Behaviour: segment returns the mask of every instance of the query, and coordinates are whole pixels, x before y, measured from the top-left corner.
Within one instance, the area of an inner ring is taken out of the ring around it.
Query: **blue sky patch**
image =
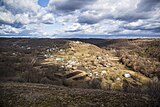
[[[49,0],[38,0],[38,4],[43,7],[47,7]]]

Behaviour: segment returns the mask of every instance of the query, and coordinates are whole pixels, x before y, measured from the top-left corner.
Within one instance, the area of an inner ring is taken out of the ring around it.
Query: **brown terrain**
[[[160,106],[160,43],[160,39],[31,39],[1,38],[0,41],[0,106],[9,107],[28,107],[32,106],[37,107],[53,107],[83,107],[87,106],[100,107],[140,107],[138,106],[147,107],[156,107]]]

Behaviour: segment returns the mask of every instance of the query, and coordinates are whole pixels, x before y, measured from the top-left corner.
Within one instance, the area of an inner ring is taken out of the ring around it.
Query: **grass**
[[[27,107],[31,106],[52,107],[62,107],[66,106],[73,107],[82,107],[86,106],[93,107],[118,107],[116,106],[123,107],[147,107],[153,107],[157,105],[158,101],[148,95],[142,94],[127,93],[121,92],[105,91],[101,90],[89,89],[79,89],[73,88],[71,89],[58,86],[50,85],[39,84],[27,83],[2,83],[4,84],[0,84],[0,98],[1,96],[0,102],[0,106],[5,107]]]

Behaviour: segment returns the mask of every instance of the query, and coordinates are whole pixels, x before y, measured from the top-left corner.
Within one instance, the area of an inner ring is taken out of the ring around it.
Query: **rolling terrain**
[[[98,106],[105,107],[124,106],[128,107],[133,106],[159,106],[160,96],[160,81],[159,83],[160,75],[160,39],[86,39],[32,39],[0,38],[0,95],[2,99],[0,99],[0,105],[5,106],[38,106],[39,103],[42,106],[74,106]]]

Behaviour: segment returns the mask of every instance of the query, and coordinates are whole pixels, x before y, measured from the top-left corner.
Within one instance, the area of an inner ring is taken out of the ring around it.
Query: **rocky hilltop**
[[[48,49],[47,48],[47,53],[43,56],[47,57],[41,62],[42,66],[49,65],[55,65],[60,66],[61,69],[53,75],[59,80],[61,80],[64,82],[61,84],[66,85],[71,87],[88,88],[110,89],[112,90],[123,90],[129,86],[135,88],[143,86],[148,83],[151,82],[151,79],[134,71],[128,69],[118,61],[120,58],[115,56],[113,53],[116,50],[110,50],[108,51],[95,45],[78,41],[69,41],[66,48],[61,48],[55,47]]]

